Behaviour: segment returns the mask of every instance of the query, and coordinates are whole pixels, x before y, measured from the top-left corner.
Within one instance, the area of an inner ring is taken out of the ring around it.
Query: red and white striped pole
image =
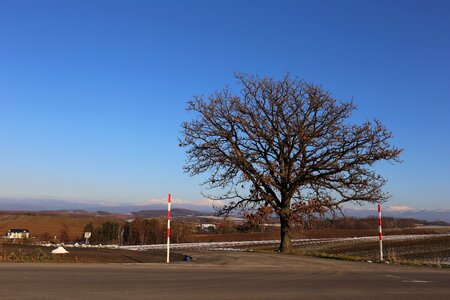
[[[168,205],[167,222],[167,263],[169,263],[170,259],[170,220],[171,202],[171,196],[172,195],[168,194]]]
[[[382,225],[381,208],[381,204],[378,204],[378,220],[379,234],[379,238],[380,256],[380,260],[383,261],[383,254],[382,237]]]

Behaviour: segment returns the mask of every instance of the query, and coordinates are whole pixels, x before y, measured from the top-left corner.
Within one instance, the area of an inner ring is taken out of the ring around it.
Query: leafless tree
[[[70,241],[69,231],[70,232],[68,225],[65,223],[63,223],[63,224],[60,231],[60,239],[62,243],[69,243]]]
[[[236,94],[228,87],[207,97],[197,96],[188,103],[187,110],[195,113],[195,118],[183,124],[180,145],[186,148],[187,156],[185,170],[189,175],[208,174],[205,184],[214,196],[206,195],[212,199],[228,200],[226,205],[220,209],[219,213],[228,213],[236,209],[254,209],[263,206],[270,206],[280,219],[281,231],[280,251],[287,252],[291,250],[291,223],[306,213],[324,214],[340,208],[343,203],[351,201],[359,203],[384,201],[389,196],[380,189],[387,181],[373,170],[374,163],[381,160],[398,161],[402,150],[390,145],[392,134],[377,120],[359,125],[351,124],[349,119],[355,108],[352,102],[342,102],[335,99],[320,86],[294,78],[287,74],[280,80],[240,74],[235,74],[241,88],[240,94]]]

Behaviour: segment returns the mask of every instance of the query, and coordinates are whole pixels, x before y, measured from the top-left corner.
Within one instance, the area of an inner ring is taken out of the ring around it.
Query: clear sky
[[[363,121],[378,117],[394,134],[394,144],[405,149],[400,165],[380,164],[376,169],[390,181],[385,189],[392,194],[391,205],[404,205],[431,209],[450,208],[450,1],[165,1],[0,1],[0,197],[29,198],[49,198],[104,202],[144,203],[150,199],[163,198],[169,191],[177,198],[192,202],[201,199],[201,178],[191,178],[182,171],[185,158],[184,150],[178,147],[181,122],[192,117],[185,111],[186,103],[193,95],[206,94],[234,83],[233,71],[278,77],[287,71],[308,81],[320,83],[338,99],[353,100],[358,107],[354,120]]]

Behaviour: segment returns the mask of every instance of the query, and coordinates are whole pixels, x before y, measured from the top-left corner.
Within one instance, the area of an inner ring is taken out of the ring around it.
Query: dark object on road
[[[192,261],[192,257],[187,255],[184,255],[184,259],[182,260],[187,261]]]

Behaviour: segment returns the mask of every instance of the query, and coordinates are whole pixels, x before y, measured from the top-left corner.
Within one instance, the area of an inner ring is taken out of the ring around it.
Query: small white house
[[[29,238],[29,230],[27,229],[9,229],[7,233],[6,237],[11,239],[20,238]]]
[[[214,224],[200,224],[200,229],[205,230],[214,230],[216,229],[216,225]]]

